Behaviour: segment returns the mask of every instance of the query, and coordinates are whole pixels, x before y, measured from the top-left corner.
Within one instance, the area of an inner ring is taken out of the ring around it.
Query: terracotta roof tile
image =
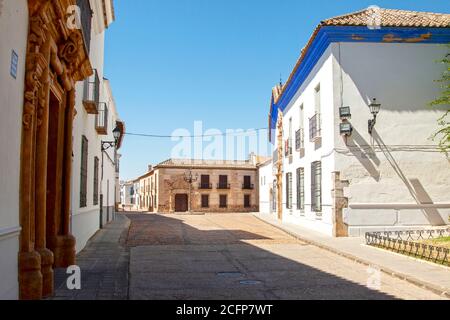
[[[421,27],[450,28],[450,14],[413,11],[400,10],[396,9],[372,8],[368,8],[363,10],[335,17],[322,21],[314,31],[306,46],[302,49],[301,54],[288,80],[284,85],[281,92],[279,92],[275,100],[276,104],[283,94],[300,64],[305,56],[318,33],[323,26],[367,26],[371,23],[373,23],[374,17],[379,20],[381,27]],[[376,16],[377,12],[379,16]]]
[[[381,27],[432,27],[443,28],[450,27],[450,14],[411,11],[392,9],[386,9],[382,8],[378,9],[373,8],[369,8],[364,10],[328,19],[321,22],[321,25],[332,26],[365,26],[378,15],[381,23]]]

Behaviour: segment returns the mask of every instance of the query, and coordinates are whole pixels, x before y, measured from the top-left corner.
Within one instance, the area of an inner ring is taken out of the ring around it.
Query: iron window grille
[[[309,121],[310,136],[310,140],[313,141],[321,137],[321,118],[319,113],[316,113]]]
[[[322,171],[321,162],[319,161],[317,162],[313,162],[311,166],[311,197],[312,211],[318,213],[322,212]]]
[[[287,209],[291,209],[293,208],[292,203],[293,203],[292,198],[292,173],[287,173],[286,176],[286,207]]]
[[[296,132],[296,150],[299,151],[302,149],[304,149],[304,129],[302,128]]]
[[[95,206],[99,204],[99,159],[100,158],[96,157],[94,159],[94,179],[93,198],[93,205]],[[130,193],[131,195],[133,194],[133,190],[131,189]]]
[[[304,181],[305,183],[304,176],[304,168],[298,168],[297,171],[297,210],[304,210],[305,208],[305,188]]]
[[[88,165],[88,139],[83,134],[82,138],[81,151],[81,158],[80,179],[80,208],[85,208],[87,205],[87,187]]]

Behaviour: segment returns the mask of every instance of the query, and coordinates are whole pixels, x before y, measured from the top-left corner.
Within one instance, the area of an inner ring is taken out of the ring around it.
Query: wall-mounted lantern
[[[368,122],[369,134],[372,135],[374,129],[377,122],[377,116],[379,113],[381,109],[381,104],[377,103],[377,99],[375,97],[372,102],[369,106],[371,114],[373,115],[373,119],[370,119]]]
[[[351,110],[349,106],[345,106],[347,107],[340,107],[339,112],[341,121],[342,120],[351,119]]]
[[[344,136],[351,136],[353,132],[353,128],[352,124],[348,122],[345,122],[340,124],[340,134]]]

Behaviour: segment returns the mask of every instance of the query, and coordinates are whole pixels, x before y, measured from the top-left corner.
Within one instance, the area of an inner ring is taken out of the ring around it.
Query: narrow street
[[[287,234],[260,221],[251,215],[243,214],[209,215],[171,215],[131,214],[123,216],[96,235],[85,250],[79,255],[78,262],[82,270],[82,291],[68,291],[65,286],[65,273],[58,271],[58,287],[55,299],[207,299],[297,299],[440,299],[437,295],[401,280],[381,274],[379,290],[368,289],[367,285],[370,274],[366,267],[324,250],[298,241]]]

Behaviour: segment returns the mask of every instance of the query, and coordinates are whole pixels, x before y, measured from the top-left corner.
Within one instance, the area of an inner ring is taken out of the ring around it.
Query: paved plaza
[[[440,299],[438,295],[407,282],[390,276],[323,249],[303,242],[249,214],[197,215],[164,215],[131,213],[126,215],[119,215],[117,220],[95,236],[79,257],[78,262],[82,270],[82,291],[70,291],[65,288],[65,274],[60,270],[56,299],[194,299],[276,299],[326,299]]]

